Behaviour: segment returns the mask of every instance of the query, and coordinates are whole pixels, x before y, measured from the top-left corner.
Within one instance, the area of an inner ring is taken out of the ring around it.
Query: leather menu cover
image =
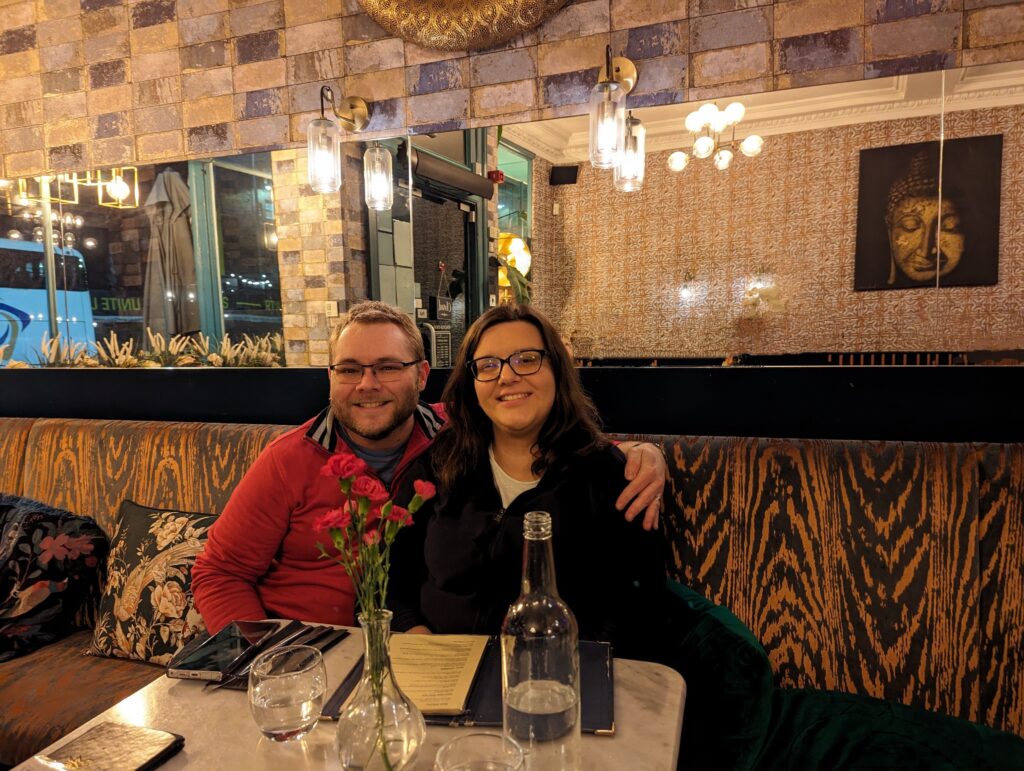
[[[155,768],[179,751],[184,746],[183,736],[160,730],[110,722],[105,722],[97,725],[53,751],[47,758],[63,763],[67,768],[109,771],[144,771]]]
[[[580,641],[581,709],[581,727],[583,732],[601,735],[613,735],[615,730],[614,717],[614,700],[613,655],[610,643]],[[490,638],[468,698],[466,712],[457,716],[424,715],[427,724],[491,727],[502,725],[501,645],[496,638]]]

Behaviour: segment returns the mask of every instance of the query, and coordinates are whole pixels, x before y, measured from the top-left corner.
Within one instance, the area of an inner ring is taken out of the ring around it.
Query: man
[[[320,476],[320,469],[332,454],[347,453],[361,457],[388,488],[425,451],[445,420],[443,406],[418,402],[429,372],[419,331],[405,313],[380,302],[365,302],[355,305],[334,331],[330,343],[330,404],[318,416],[275,440],[260,455],[238,485],[223,512],[210,529],[208,540],[192,571],[192,592],[209,631],[214,633],[232,620],[278,617],[348,625],[353,624],[355,599],[350,581],[336,562],[322,559],[316,542],[325,538],[314,529],[314,520],[341,501],[337,479]],[[630,443],[625,477],[631,480],[616,503],[620,510],[632,500],[625,517],[631,520],[646,508],[645,527],[655,526],[665,477],[665,462],[655,447]]]

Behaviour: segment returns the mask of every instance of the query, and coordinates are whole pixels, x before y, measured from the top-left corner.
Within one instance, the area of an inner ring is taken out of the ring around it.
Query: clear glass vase
[[[363,676],[348,704],[338,718],[337,743],[342,769],[396,771],[407,767],[415,757],[425,738],[426,726],[421,712],[401,690],[395,680],[390,661],[389,642],[392,611],[381,610],[359,614],[358,620],[363,630],[365,650]]]

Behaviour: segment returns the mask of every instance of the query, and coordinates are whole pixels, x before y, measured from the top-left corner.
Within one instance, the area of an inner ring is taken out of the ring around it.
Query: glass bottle
[[[530,512],[525,515],[523,573],[521,594],[508,611],[501,631],[504,733],[522,746],[528,771],[544,771],[548,769],[578,769],[581,765],[581,748],[578,627],[574,616],[557,592],[551,534],[551,516],[545,512]]]
[[[425,737],[425,721],[420,711],[401,690],[394,678],[389,653],[390,626],[393,614],[390,610],[378,610],[371,613],[362,613],[357,616],[363,632],[365,650],[363,676],[348,704],[339,717],[336,741],[342,768],[348,771],[378,769],[382,771],[398,771],[412,763]]]

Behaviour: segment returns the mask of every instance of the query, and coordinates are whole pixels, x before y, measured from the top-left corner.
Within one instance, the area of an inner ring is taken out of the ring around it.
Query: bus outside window
[[[0,346],[5,346],[0,363],[5,364],[12,359],[38,365],[42,359],[41,346],[44,335],[49,333],[49,324],[43,244],[37,242],[0,238]],[[95,329],[83,255],[76,249],[54,247],[57,282],[57,325],[63,340],[87,344],[91,353],[95,348]]]

